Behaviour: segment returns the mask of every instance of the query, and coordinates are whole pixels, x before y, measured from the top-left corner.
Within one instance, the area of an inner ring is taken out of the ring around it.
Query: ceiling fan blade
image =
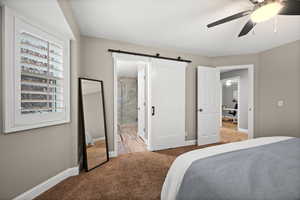
[[[250,20],[249,20],[245,26],[243,28],[239,35],[239,37],[241,37],[248,34],[254,27],[256,24],[257,23],[255,23]]]
[[[239,18],[249,15],[252,11],[250,10],[246,10],[248,11],[244,11],[230,16],[217,21],[209,24],[206,26],[209,28],[225,23]]]
[[[298,0],[288,0],[282,3],[285,5],[279,13],[279,15],[300,15],[300,1]]]

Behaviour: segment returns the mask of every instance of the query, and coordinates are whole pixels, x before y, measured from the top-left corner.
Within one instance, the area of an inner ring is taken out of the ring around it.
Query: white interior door
[[[150,146],[151,150],[158,150],[176,147],[184,145],[185,139],[185,77],[186,63],[159,59],[152,59],[151,68],[151,110],[152,114],[151,123],[151,142]]]
[[[203,66],[199,67],[197,72],[198,74],[198,95],[197,112],[198,120],[197,124],[198,128],[198,145],[202,145],[216,143],[220,141],[220,75],[219,71],[215,68],[207,67],[201,67]]]
[[[248,80],[249,88],[248,86],[249,91],[248,96],[249,94],[248,105],[248,137],[249,139],[254,138],[254,108],[255,110],[254,103],[254,65],[250,65],[249,67],[248,65]]]
[[[138,134],[145,142],[145,109],[146,105],[145,98],[145,67],[141,65],[141,66],[138,67]]]

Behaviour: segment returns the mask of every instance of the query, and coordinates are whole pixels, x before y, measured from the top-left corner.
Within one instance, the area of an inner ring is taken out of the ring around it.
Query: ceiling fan
[[[268,20],[277,15],[300,15],[300,0],[248,0],[254,5],[253,9],[244,11],[230,16],[214,22],[207,25],[208,28],[210,28],[242,17],[250,15],[250,19],[243,28],[238,36],[241,37],[248,34],[255,26],[258,23]]]

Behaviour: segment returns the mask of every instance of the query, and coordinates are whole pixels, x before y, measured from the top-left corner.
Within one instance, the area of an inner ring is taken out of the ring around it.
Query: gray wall
[[[282,135],[282,134],[300,137],[300,41],[299,41],[268,51],[263,52],[259,55],[260,59],[260,86],[259,90],[260,102],[260,134],[267,135]],[[277,101],[282,99],[285,103],[284,107],[277,107]]]
[[[194,139],[196,138],[196,67],[199,65],[211,65],[211,59],[202,56],[187,54],[160,49],[141,46],[127,43],[97,38],[83,36],[81,37],[82,55],[82,67],[80,73],[81,76],[103,80],[104,82],[105,98],[107,114],[108,132],[109,148],[113,151],[113,62],[111,54],[107,50],[110,48],[152,54],[160,53],[161,56],[176,57],[180,56],[186,59],[191,59],[193,62],[189,64],[186,70],[186,130],[188,135],[187,140]]]
[[[255,120],[254,137],[275,136],[283,135],[300,137],[300,87],[300,41],[296,41],[258,54],[219,57],[213,58],[213,64],[216,66],[251,64],[255,64],[255,85],[254,89],[255,101]],[[281,108],[277,107],[277,101],[282,99],[285,101],[285,106]]]
[[[233,108],[235,104],[233,101],[234,97],[233,98],[234,94],[235,93],[233,92],[238,90],[238,84],[236,83],[234,83],[230,86],[226,86],[224,83],[222,86],[222,105],[226,105],[228,107]]]
[[[84,113],[85,131],[90,133],[91,137],[95,139],[103,137],[105,137],[104,121],[103,112],[103,108],[101,92],[99,90],[98,92],[90,93],[83,95],[83,105]]]
[[[5,135],[0,132],[0,162],[1,166],[0,175],[0,199],[3,200],[11,199],[16,196],[30,189],[53,176],[66,169],[77,165],[77,98],[77,70],[79,67],[79,57],[80,42],[79,31],[73,19],[70,8],[67,2],[60,2],[63,11],[67,18],[68,22],[71,22],[72,28],[77,37],[76,40],[71,42],[71,123],[55,126],[36,129]],[[2,89],[0,86],[0,101],[2,101]],[[0,112],[1,123],[3,121],[2,116],[2,112]],[[0,126],[0,130],[2,130],[2,123]],[[0,72],[0,77],[2,77],[2,72]],[[0,13],[0,22],[2,17]]]
[[[233,99],[234,91],[238,91],[238,87],[237,83],[235,83],[230,86],[226,86],[224,83],[222,86],[222,106],[225,106],[230,108],[234,108],[235,103],[233,101],[234,97]],[[222,114],[225,115],[229,115],[228,112],[229,111],[223,111]]]
[[[125,124],[130,124],[137,123],[138,113],[137,106],[138,108],[138,102],[137,97],[138,99],[137,82],[137,78],[127,77],[118,77],[118,122],[120,125]]]
[[[248,70],[235,70],[233,71],[221,73],[221,79],[224,79],[236,77],[240,77],[240,82],[239,88],[240,86],[240,92],[239,97],[240,95],[240,101],[238,106],[240,118],[239,124],[239,128],[246,129],[248,129],[248,106],[249,90]]]

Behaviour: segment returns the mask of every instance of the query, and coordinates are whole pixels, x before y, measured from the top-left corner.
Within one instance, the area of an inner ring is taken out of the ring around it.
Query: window
[[[49,41],[34,36],[26,32],[21,32],[21,40],[18,51],[21,53],[21,58],[20,62],[21,66],[21,114],[32,114],[48,112],[62,112],[64,108],[63,103],[63,61],[62,57],[63,53],[61,46],[54,44]]]
[[[47,32],[36,26],[31,25],[22,18],[17,16],[9,9],[5,8],[4,26],[5,30],[4,35],[5,39],[4,46],[4,71],[3,75],[4,87],[4,132],[11,132],[52,125],[69,122],[69,103],[69,41],[62,39]]]

